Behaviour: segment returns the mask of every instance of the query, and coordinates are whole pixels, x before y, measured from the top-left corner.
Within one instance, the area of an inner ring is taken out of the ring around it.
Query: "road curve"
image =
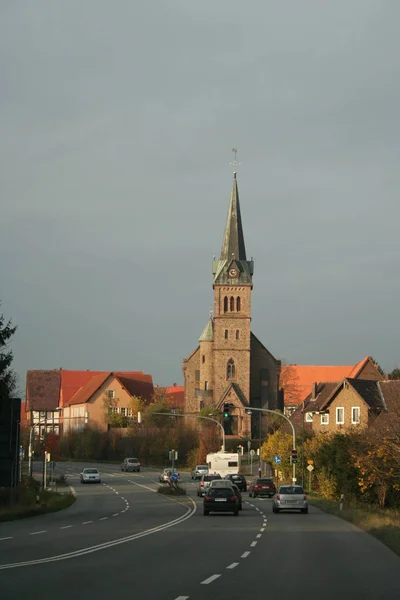
[[[137,600],[200,600],[212,598],[235,600],[259,600],[267,598],[331,599],[374,600],[400,597],[400,559],[376,540],[347,522],[311,507],[309,514],[272,514],[271,500],[245,498],[244,508],[239,517],[224,515],[203,516],[200,499],[195,496],[195,483],[185,481],[190,498],[180,504],[153,492],[158,485],[153,472],[146,470],[139,474],[124,474],[112,465],[100,466],[106,486],[75,486],[78,494],[76,504],[62,514],[40,517],[15,524],[14,536],[0,542],[0,567],[15,562],[29,563],[24,566],[0,569],[0,582],[3,598],[19,599],[39,589],[41,600],[62,600],[87,593],[99,600],[133,597]],[[35,522],[35,527],[47,526],[46,533],[30,534],[28,521]],[[101,520],[102,510],[115,508],[117,516]],[[53,561],[56,555],[72,553],[67,559]],[[71,482],[79,471],[79,466],[72,468]],[[53,562],[29,562],[49,558]],[[8,530],[12,534],[13,524],[7,523]],[[61,530],[64,522],[71,526]],[[82,517],[90,522],[83,525]],[[102,546],[92,551],[93,546]]]

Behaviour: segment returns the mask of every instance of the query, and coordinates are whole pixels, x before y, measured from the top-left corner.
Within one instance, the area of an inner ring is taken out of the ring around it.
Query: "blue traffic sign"
[[[275,458],[273,459],[276,464],[282,463],[281,462],[281,457],[277,455],[273,457]]]

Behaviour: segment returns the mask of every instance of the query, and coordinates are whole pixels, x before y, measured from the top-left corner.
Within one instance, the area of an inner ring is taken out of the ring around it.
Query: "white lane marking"
[[[188,600],[189,598],[189,596],[180,596],[175,599],[176,600]]]
[[[111,516],[114,517],[115,517],[119,515],[119,513],[115,513]]]
[[[63,526],[59,528],[63,530],[65,529],[74,527],[72,526],[74,525],[66,525],[68,526]]]
[[[13,536],[8,536],[10,537],[6,537],[0,538],[0,541],[8,540],[10,539],[14,539]]]
[[[103,517],[98,520],[105,520],[109,518],[107,517]]]
[[[264,532],[265,531],[265,527],[264,527],[260,529],[260,532]]]
[[[34,532],[30,533],[30,535],[36,535],[48,532],[45,530],[40,530],[42,531]]]
[[[250,554],[251,552],[249,551],[244,552],[241,556],[241,558],[247,558]]]
[[[60,561],[78,557],[100,551],[112,547],[130,542],[134,540],[154,534],[179,524],[192,517],[197,512],[197,504],[190,498],[188,498],[192,504],[192,506],[186,507],[186,512],[182,516],[158,526],[147,530],[108,542],[103,543],[71,552],[46,558],[14,563],[4,564],[0,565],[0,570],[10,569],[15,568]]]
[[[70,489],[72,494],[75,496],[76,495],[76,491],[74,487],[73,486],[69,486]]]
[[[146,489],[156,493],[156,490],[145,485],[137,483],[137,482],[130,480],[128,480],[129,482],[138,486]]]
[[[257,545],[257,541],[253,541],[250,545],[251,547],[255,547]]]
[[[211,583],[217,579],[222,575],[219,574],[215,574],[205,580],[200,583],[203,584],[207,585]]]
[[[237,565],[238,567],[239,563],[235,562],[230,565],[225,568],[229,569],[234,569]]]
[[[262,534],[257,534],[256,536],[257,538],[261,538],[262,536]]]
[[[89,521],[82,522],[82,526],[83,525],[89,524],[94,522],[91,520]]]

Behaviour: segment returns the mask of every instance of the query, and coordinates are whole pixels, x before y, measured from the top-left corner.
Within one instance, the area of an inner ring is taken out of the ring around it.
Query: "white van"
[[[232,474],[237,474],[239,471],[239,453],[218,452],[216,453],[211,453],[207,455],[206,460],[209,470],[209,475],[216,473],[221,475],[221,477],[225,477],[225,475]]]

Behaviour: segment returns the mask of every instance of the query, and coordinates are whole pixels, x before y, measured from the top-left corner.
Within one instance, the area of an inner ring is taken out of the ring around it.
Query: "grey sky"
[[[39,0],[32,2],[12,0],[0,2],[0,198],[1,310],[20,327],[14,341],[15,366],[23,384],[26,368],[141,369],[152,374],[158,384],[182,383],[181,360],[195,348],[212,303],[211,257],[220,251],[231,186],[231,147],[239,148],[240,169],[238,180],[247,253],[255,258],[252,330],[279,359],[306,364],[352,364],[371,353],[387,370],[399,365],[398,304],[400,293],[399,205],[400,3],[396,0],[342,0],[333,3],[310,0],[205,1]]]

